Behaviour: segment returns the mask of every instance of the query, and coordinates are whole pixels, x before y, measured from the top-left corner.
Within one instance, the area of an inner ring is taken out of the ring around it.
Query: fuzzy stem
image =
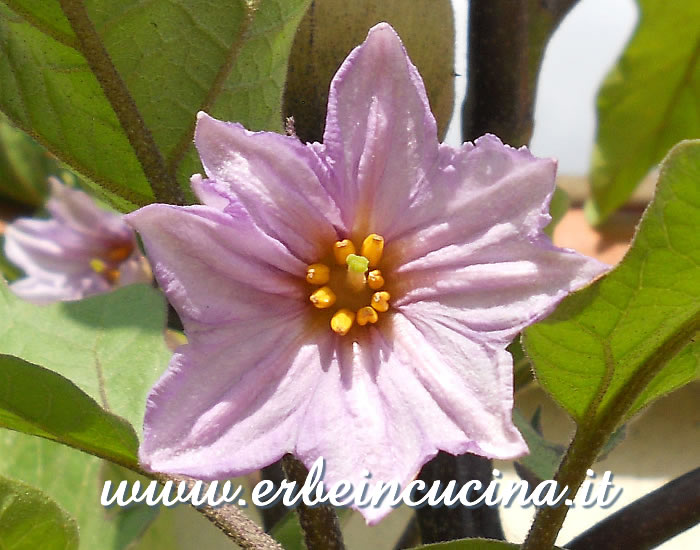
[[[195,508],[227,536],[231,540],[244,550],[284,550],[280,544],[267,534],[252,520],[234,505],[227,504],[218,507],[204,506]],[[133,470],[156,480],[163,484],[168,481],[172,481],[176,484],[182,481],[187,482],[190,489],[196,481],[184,477],[150,473],[138,470]]]
[[[639,367],[635,373],[617,393],[606,399],[607,405],[600,410],[594,407],[583,416],[588,420],[580,422],[573,440],[560,466],[555,479],[560,487],[567,486],[570,490],[568,498],[573,500],[586,475],[586,471],[598,456],[607,439],[624,419],[639,396],[662,368],[682,350],[700,332],[700,314],[696,314],[684,322],[673,334],[669,335]],[[550,550],[554,545],[569,508],[563,505],[556,508],[545,507],[538,510],[530,531],[522,546],[522,550]]]
[[[297,508],[299,519],[305,538],[305,542],[308,550],[344,550],[345,548],[337,516],[333,508],[327,505],[322,505],[311,508],[302,503]],[[295,481],[299,487],[303,484],[308,474],[308,472],[304,465],[292,456],[288,454],[283,457],[282,466],[287,478],[291,481]]]

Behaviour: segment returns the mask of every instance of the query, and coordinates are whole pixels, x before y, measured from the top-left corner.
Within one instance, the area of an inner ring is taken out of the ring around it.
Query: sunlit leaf
[[[668,150],[680,140],[700,137],[700,14],[700,2],[687,0],[670,3],[663,0],[638,0],[640,11],[640,21],[636,32],[620,60],[608,76],[598,96],[598,120],[597,143],[594,151],[591,182],[593,195],[587,206],[588,217],[594,224],[603,221],[626,201],[647,172],[660,161]]]
[[[683,142],[674,148],[663,163],[655,198],[647,210],[631,248],[618,267],[590,286],[565,299],[550,317],[525,331],[525,345],[540,383],[579,423],[590,424],[613,407],[625,407],[620,419],[629,416],[658,397],[698,377],[700,373],[700,344],[696,341],[700,325],[700,165],[700,141]]]
[[[281,130],[281,97],[286,75],[288,53],[297,24],[310,0],[235,0],[214,3],[202,0],[109,1],[91,0],[84,2],[94,33],[108,55],[111,63],[94,61],[96,48],[84,46],[84,31],[77,32],[57,0],[10,0],[0,5],[0,108],[19,127],[28,132],[89,181],[127,200],[116,201],[124,211],[155,200],[148,182],[153,176],[133,147],[134,143],[155,143],[156,153],[145,157],[166,179],[186,188],[190,175],[200,169],[192,144],[195,115],[201,108],[222,119],[239,121],[251,129]],[[118,109],[143,120],[143,124],[127,123],[116,115]],[[99,82],[90,67],[109,73],[114,68],[119,78],[101,76]],[[102,90],[126,85],[117,99]],[[78,2],[63,2],[69,16]]]
[[[4,282],[0,280],[0,353],[15,356],[55,372],[68,379],[99,404],[104,410],[125,418],[140,433],[147,392],[167,365],[170,355],[164,343],[165,301],[159,292],[145,285],[131,285],[110,293],[75,302],[68,302],[45,306],[36,306],[25,302],[15,296]],[[0,377],[0,384],[5,384],[4,378]]]
[[[17,479],[39,488],[69,514],[78,524],[81,550],[107,549],[112,550],[125,550],[140,537],[159,512],[158,508],[139,505],[124,509],[117,507],[106,509],[100,505],[100,497],[105,476],[104,464],[102,460],[48,440],[7,430],[0,430],[0,474]],[[40,545],[34,545],[31,550],[45,548]],[[113,479],[117,483],[124,475],[119,475]]]
[[[49,370],[8,355],[0,355],[0,426],[29,434],[49,438],[99,456],[107,457],[119,463],[137,465],[138,439],[132,427],[124,420],[108,413],[74,384],[65,378]]]
[[[74,550],[78,548],[78,531],[76,523],[58,504],[41,491],[27,484],[0,476],[0,547],[6,550]]]

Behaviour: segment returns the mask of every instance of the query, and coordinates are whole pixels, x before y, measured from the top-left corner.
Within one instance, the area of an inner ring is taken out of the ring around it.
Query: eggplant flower
[[[541,230],[549,221],[548,206],[554,187],[555,161],[535,158],[524,148],[512,149],[490,134],[458,148],[440,144],[422,80],[391,26],[379,23],[343,63],[331,84],[323,144],[303,144],[293,137],[248,130],[199,113],[194,137],[207,177],[194,175],[191,184],[203,206],[150,205],[126,216],[129,223],[140,232],[158,282],[181,317],[190,343],[177,350],[168,369],[149,395],[140,460],[148,470],[182,474],[210,480],[240,475],[273,463],[286,453],[294,453],[307,467],[324,457],[326,487],[345,481],[353,483],[385,481],[409,482],[438,450],[508,459],[527,453],[527,447],[512,421],[512,358],[504,349],[519,331],[549,313],[562,298],[604,271],[606,266],[570,250],[555,248]],[[378,522],[391,508],[362,508],[368,523]]]
[[[102,209],[84,192],[68,187],[55,178],[50,178],[51,195],[45,207],[52,216],[47,220],[20,218],[6,227],[4,252],[9,260],[25,271],[26,277],[11,284],[10,289],[21,298],[36,304],[45,304],[61,301],[77,300],[92,295],[108,292],[118,287],[135,283],[150,283],[153,277],[149,264],[138,248],[134,232],[124,221],[122,216]]]

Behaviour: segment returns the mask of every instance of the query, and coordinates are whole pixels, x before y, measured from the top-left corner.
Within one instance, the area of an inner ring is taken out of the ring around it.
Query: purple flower
[[[490,135],[456,149],[439,143],[421,78],[389,24],[373,27],[364,43],[351,53],[332,81],[323,144],[301,144],[297,139],[267,132],[256,132],[199,113],[195,139],[208,179],[195,174],[191,184],[204,206],[150,205],[126,217],[141,234],[158,280],[184,322],[189,344],[180,348],[148,399],[140,460],[147,469],[214,479],[240,475],[271,463],[290,452],[309,466],[319,457],[325,457],[327,486],[344,479],[358,485],[368,469],[373,480],[408,482],[438,450],[508,459],[528,451],[512,420],[512,359],[504,348],[521,329],[548,314],[562,298],[605,270],[606,266],[569,250],[555,248],[541,230],[549,222],[548,206],[554,186],[555,161],[534,158],[525,148],[514,150]],[[374,524],[390,509],[363,508],[367,521]]]
[[[153,281],[150,266],[139,250],[133,230],[125,223],[122,216],[99,208],[90,196],[81,191],[68,187],[55,178],[50,178],[51,196],[46,206],[52,218],[45,220],[25,218],[17,220],[6,227],[4,250],[7,258],[25,271],[26,277],[10,285],[11,290],[20,297],[36,304],[46,304],[59,301],[76,300],[92,295],[108,292],[117,287],[140,282],[147,283]]]

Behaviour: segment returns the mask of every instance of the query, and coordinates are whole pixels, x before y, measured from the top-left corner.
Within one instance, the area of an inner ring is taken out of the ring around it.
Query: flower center
[[[371,234],[364,239],[359,255],[352,241],[347,239],[335,242],[332,247],[333,257],[327,262],[310,264],[307,269],[306,280],[309,284],[318,288],[312,291],[309,299],[313,306],[320,310],[334,309],[330,320],[330,328],[341,336],[347,334],[355,323],[361,326],[376,323],[379,319],[379,314],[387,311],[389,307],[390,294],[382,289],[385,282],[379,267],[384,247],[384,239],[380,235]]]
[[[120,274],[119,266],[125,260],[130,257],[134,249],[133,243],[119,243],[109,247],[100,257],[92,258],[89,263],[92,270],[103,277],[110,285],[114,286],[119,282]]]

